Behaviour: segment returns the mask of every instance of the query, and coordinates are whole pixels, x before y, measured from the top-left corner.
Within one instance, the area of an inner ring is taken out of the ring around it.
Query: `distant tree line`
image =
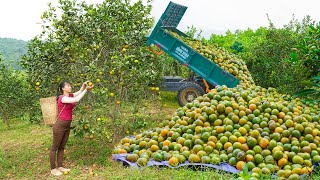
[[[21,58],[21,56],[27,52],[27,41],[20,40],[12,38],[0,38],[0,53],[4,62],[8,64],[12,64],[13,68],[16,69],[20,69],[22,68],[18,64]]]

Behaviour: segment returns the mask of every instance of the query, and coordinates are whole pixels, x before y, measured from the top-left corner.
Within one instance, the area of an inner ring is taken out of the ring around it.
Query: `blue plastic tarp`
[[[236,174],[240,172],[240,171],[233,166],[232,166],[227,163],[221,163],[217,165],[210,164],[196,163],[190,163],[187,161],[176,166],[170,166],[168,163],[168,161],[162,161],[160,162],[156,161],[152,158],[150,158],[146,166],[149,167],[153,166],[164,167],[174,168],[187,167],[209,168],[213,168],[219,170],[221,170],[227,172]],[[140,167],[136,164],[138,163],[133,163],[127,160],[126,158],[127,154],[112,154],[112,158],[114,161],[118,161],[122,162],[125,166],[130,166],[135,168],[139,168]],[[314,164],[314,169],[319,166],[318,162]],[[274,179],[276,176],[276,174],[274,174],[272,178]],[[301,177],[303,176],[307,176],[305,175],[301,175]]]
[[[227,163],[221,163],[218,165],[209,164],[197,163],[190,163],[187,161],[184,162],[175,167],[169,165],[168,162],[169,161],[163,161],[159,162],[154,160],[155,159],[150,158],[146,166],[148,167],[153,166],[166,166],[170,168],[178,168],[187,166],[206,167],[214,168],[220,170],[221,170],[232,173],[236,173],[241,172],[232,166]],[[140,167],[136,164],[138,163],[133,163],[125,159],[127,154],[113,154],[111,158],[115,161],[120,161],[124,163],[124,165],[133,167],[137,168]]]

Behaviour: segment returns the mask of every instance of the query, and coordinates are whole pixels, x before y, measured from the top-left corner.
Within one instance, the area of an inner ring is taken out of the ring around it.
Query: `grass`
[[[218,179],[233,178],[234,175],[210,169],[199,171],[183,168],[177,170],[165,168],[146,168],[138,169],[125,167],[120,163],[111,161],[111,152],[113,148],[109,145],[98,140],[78,139],[71,134],[66,148],[65,157],[65,165],[73,170],[67,175],[63,175],[60,179]],[[12,120],[10,130],[1,122],[0,125],[0,134],[1,138],[0,145],[2,147],[0,151],[0,179],[57,179],[50,175],[49,157],[48,156],[52,140],[52,128],[42,125],[31,124],[20,120]]]
[[[59,179],[149,179],[170,179],[177,180],[192,179],[196,180],[200,179],[233,179],[238,176],[213,169],[208,169],[196,170],[184,168],[175,169],[154,167],[150,168],[142,168],[138,169],[125,167],[120,163],[111,161],[111,153],[113,146],[98,139],[78,139],[71,133],[66,149],[65,156],[65,166],[73,170],[67,175],[62,175]],[[58,179],[50,174],[49,155],[49,151],[52,141],[52,128],[47,126],[34,124],[18,119],[11,120],[11,127],[9,128],[0,121],[0,179]],[[161,93],[163,107],[159,108],[158,113],[160,118],[163,110],[165,114],[171,113],[178,107],[176,102],[174,93]],[[320,173],[317,172],[312,175],[311,179],[320,179]],[[154,108],[150,110],[156,111]]]
[[[160,92],[161,101],[164,107],[168,107],[175,108],[179,107],[179,105],[177,101],[177,93],[171,92]]]

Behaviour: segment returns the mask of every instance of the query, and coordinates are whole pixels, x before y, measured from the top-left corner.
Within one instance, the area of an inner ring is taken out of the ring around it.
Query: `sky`
[[[281,27],[289,22],[294,14],[295,18],[301,21],[306,15],[310,15],[312,19],[318,22],[320,21],[320,0],[241,0],[181,0],[172,0],[174,2],[188,7],[188,8],[178,27],[179,30],[186,31],[187,27],[192,25],[203,31],[201,34],[208,38],[212,33],[219,34],[223,34],[228,30],[234,31],[238,29],[243,30],[250,28],[254,30],[262,26],[268,26],[267,14],[276,27]],[[57,3],[58,0],[0,0],[0,37],[6,37],[24,40],[29,40],[41,33],[40,16],[46,10],[48,2]],[[157,22],[167,6],[170,0],[153,0],[152,5],[153,6],[151,14]],[[104,0],[86,0],[87,3],[99,3]]]

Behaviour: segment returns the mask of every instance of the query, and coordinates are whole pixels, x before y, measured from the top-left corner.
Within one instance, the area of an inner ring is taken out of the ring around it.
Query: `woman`
[[[72,94],[72,88],[69,82],[64,81],[59,84],[57,92],[58,110],[59,114],[56,122],[53,127],[53,144],[50,151],[50,156],[51,174],[57,176],[62,175],[63,172],[69,172],[70,170],[63,167],[64,148],[67,142],[69,136],[70,130],[70,126],[72,119],[72,112],[75,104],[81,100],[85,94],[93,88],[93,86],[88,86],[88,82],[84,82],[80,90]],[[57,166],[56,166],[56,158],[57,160]]]

